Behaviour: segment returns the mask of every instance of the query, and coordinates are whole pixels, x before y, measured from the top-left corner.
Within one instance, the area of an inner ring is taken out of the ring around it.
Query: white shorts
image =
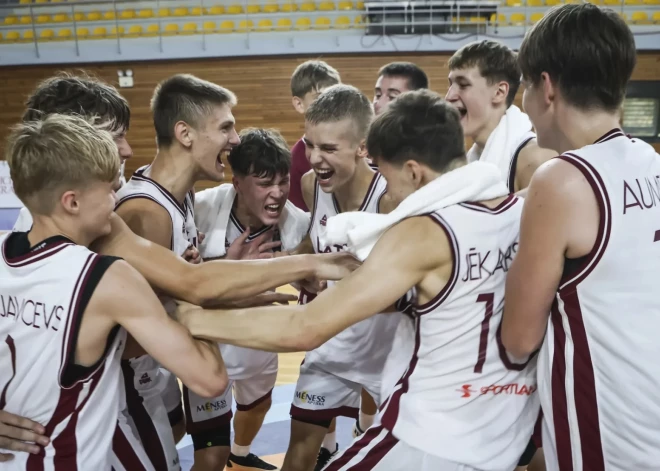
[[[158,386],[160,390],[164,405],[168,413],[168,417],[171,427],[182,421],[184,417],[183,409],[182,394],[181,388],[179,386],[176,376],[164,368],[160,368],[160,373],[158,376]]]
[[[317,368],[313,362],[303,362],[300,369],[300,375],[296,387],[290,412],[292,419],[307,423],[325,422],[339,416],[358,418],[361,396],[361,390],[365,389],[372,397],[376,403],[380,405],[380,385],[360,384],[342,378]]]
[[[151,357],[146,355],[128,360],[122,360],[122,365],[126,394],[126,408],[125,412],[128,423],[136,436],[142,443],[146,452],[157,471],[177,471],[181,469],[167,410],[164,404],[159,385],[166,382],[160,378],[160,365]]]
[[[141,442],[135,435],[128,422],[124,413],[120,412],[112,442],[112,452],[110,462],[113,470],[120,471],[156,471],[149,458]]]
[[[192,435],[209,431],[230,421],[232,417],[232,396],[236,403],[236,408],[240,411],[248,411],[270,398],[277,378],[277,361],[273,366],[253,377],[237,380],[230,379],[228,388],[222,395],[212,399],[203,398],[184,387],[184,406],[186,418],[186,428],[188,433]]]
[[[398,440],[386,429],[380,425],[373,425],[363,435],[355,439],[349,447],[338,455],[323,469],[327,471],[405,471],[411,470],[420,471],[478,471],[474,468],[448,461],[414,448],[405,443]]]

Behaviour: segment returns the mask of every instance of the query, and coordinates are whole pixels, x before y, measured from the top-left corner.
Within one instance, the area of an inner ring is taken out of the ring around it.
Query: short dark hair
[[[42,119],[52,114],[79,115],[87,119],[95,118],[98,124],[108,122],[109,126],[107,130],[113,132],[128,130],[130,122],[130,110],[127,100],[112,86],[86,74],[74,75],[65,72],[61,72],[56,75],[40,82],[25,103],[26,109],[22,118],[23,122],[33,121]]]
[[[634,36],[625,22],[614,10],[603,8],[587,3],[579,4],[566,4],[550,9],[542,19],[532,27],[523,40],[519,53],[519,61],[524,80],[538,84],[544,71],[557,83],[563,97],[571,104],[582,109],[601,109],[609,111],[616,111],[624,99],[627,85],[636,63],[636,50]]]
[[[507,108],[512,104],[520,85],[521,73],[515,52],[505,45],[496,41],[487,39],[467,44],[453,54],[448,63],[449,70],[459,70],[477,66],[481,75],[486,79],[489,85],[502,81],[506,81],[510,87],[506,99]]]
[[[402,93],[384,112],[375,119],[370,128],[367,139],[368,154],[377,160],[399,165],[409,160],[415,160],[439,172],[445,171],[455,160],[465,157],[465,146],[463,132],[458,111],[438,94],[427,89]]]
[[[355,137],[359,141],[365,138],[370,124],[373,119],[374,113],[372,105],[368,98],[358,89],[350,85],[338,84],[327,89],[310,105],[305,114],[305,120],[311,124],[315,124],[340,121],[346,119],[352,119],[355,125]]]
[[[230,91],[216,84],[198,78],[189,74],[177,74],[159,83],[155,89],[151,102],[151,108],[158,145],[167,147],[172,144],[174,137],[174,126],[179,121],[184,121],[196,129],[201,124],[201,120],[210,115],[214,107],[224,105],[235,106],[237,100],[235,95]]]
[[[340,76],[337,70],[323,61],[317,60],[309,60],[297,66],[291,77],[290,83],[292,96],[302,98],[308,93],[318,91],[323,88],[337,84],[341,82]]]
[[[408,79],[408,86],[409,90],[427,89],[429,86],[429,81],[427,75],[420,67],[413,63],[409,62],[393,62],[381,67],[377,76],[402,77]]]
[[[284,175],[289,173],[291,165],[291,152],[285,140],[279,132],[273,129],[246,128],[239,134],[241,142],[230,151],[228,160],[234,174],[243,177],[253,175],[262,178],[272,178],[278,175]]]

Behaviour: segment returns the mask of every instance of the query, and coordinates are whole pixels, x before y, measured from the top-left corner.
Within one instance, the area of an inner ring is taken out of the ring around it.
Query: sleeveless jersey
[[[521,137],[515,151],[512,156],[509,164],[508,169],[501,169],[501,171],[506,171],[507,179],[507,185],[510,193],[515,193],[515,181],[518,158],[520,152],[531,140],[536,138],[536,134],[530,130]]]
[[[0,237],[2,256],[0,263],[0,409],[28,418],[44,425],[51,441],[38,455],[16,452],[13,460],[1,465],[3,470],[41,469],[46,471],[87,469],[109,470],[112,441],[118,414],[121,378],[120,359],[125,341],[125,331],[118,327],[109,335],[104,356],[92,367],[73,366],[79,328],[85,309],[101,273],[99,263],[107,263],[102,257],[62,237],[49,238],[35,249],[18,257],[8,253],[9,237],[25,237],[24,232]]]
[[[395,386],[383,385],[391,391],[381,408],[380,422],[398,439],[433,456],[481,470],[513,470],[528,443],[539,411],[536,395],[536,370],[533,358],[528,364],[516,364],[509,360],[500,339],[500,326],[503,308],[506,275],[518,246],[520,218],[523,201],[512,194],[493,210],[476,202],[450,206],[428,215],[448,237],[455,265],[447,286],[425,305],[418,304],[415,288],[408,293],[406,300],[396,307],[410,315],[398,325],[391,357],[399,361],[388,361],[386,368],[401,376]],[[389,382],[391,371],[384,371],[384,382]]]
[[[381,382],[383,367],[392,343],[393,336],[400,316],[392,313],[382,313],[364,320],[349,327],[314,350],[306,353],[304,362],[312,362],[322,370],[353,382],[378,388]],[[337,215],[340,211],[337,201],[333,194],[324,193],[320,188],[317,181],[315,188],[314,203],[309,234],[316,253],[323,253],[345,251],[345,246],[336,246],[321,247],[319,243],[321,226],[325,226],[328,218]],[[386,191],[387,183],[380,173],[376,172],[370,185],[359,211],[377,213],[380,199]],[[302,294],[301,303],[311,301]]]
[[[268,352],[242,347],[224,344],[220,344],[220,348],[229,379],[234,380],[239,380],[249,378],[259,374],[268,366],[273,363],[273,358],[277,358],[277,354],[272,352]],[[232,210],[229,220],[226,235],[226,247],[228,247],[245,231],[245,227],[241,224]],[[272,228],[272,226],[266,226],[258,231],[250,234],[246,241],[249,242]],[[275,229],[273,240],[276,241],[280,239],[279,233],[279,229]]]
[[[580,260],[565,260],[565,268],[552,308],[545,339],[538,359],[540,395],[544,412],[544,428],[543,443],[550,470],[656,470],[660,464],[660,409],[657,404],[657,393],[660,389],[660,299],[657,294],[660,277],[660,157],[651,146],[639,140],[627,138],[620,129],[614,129],[593,144],[557,157],[579,169],[591,186],[598,203],[600,218],[597,239],[591,252]]]

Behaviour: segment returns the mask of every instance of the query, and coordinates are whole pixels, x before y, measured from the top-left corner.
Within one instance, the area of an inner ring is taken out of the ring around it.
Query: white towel
[[[528,116],[524,113],[517,106],[511,105],[489,137],[483,150],[480,154],[476,144],[471,147],[467,154],[468,162],[473,162],[478,160],[482,162],[489,162],[495,164],[501,172],[504,181],[508,181],[511,159],[511,157],[515,152],[525,134],[529,133],[532,129],[532,123]]]
[[[195,220],[198,230],[205,234],[205,238],[199,248],[202,258],[214,258],[224,256],[226,252],[225,244],[226,234],[230,216],[236,193],[232,184],[225,184],[195,193]],[[282,250],[292,250],[300,243],[307,233],[310,223],[310,215],[301,210],[287,200],[279,222],[280,235],[282,244]]]
[[[496,166],[491,163],[477,161],[444,174],[440,176],[404,199],[395,210],[388,214],[379,214],[360,212],[341,213],[328,219],[325,232],[320,235],[322,246],[333,244],[347,244],[348,250],[361,260],[365,260],[380,237],[387,229],[408,217],[430,213],[457,203],[488,200],[503,196],[509,193]]]

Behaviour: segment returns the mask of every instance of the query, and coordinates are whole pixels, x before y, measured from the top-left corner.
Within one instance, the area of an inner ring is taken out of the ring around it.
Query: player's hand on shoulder
[[[45,431],[43,426],[26,418],[13,414],[0,409],[0,450],[8,450],[36,454],[40,452],[42,446],[46,446],[49,442],[49,438],[44,435]],[[0,452],[0,462],[6,462],[13,459],[13,453],[8,453]]]
[[[331,280],[335,281],[340,280],[347,276],[361,266],[362,263],[354,256],[347,252],[340,252],[338,253],[314,255],[315,268],[314,273],[314,277],[319,280]]]
[[[202,259],[200,253],[198,249],[192,245],[186,249],[186,250],[183,255],[183,258],[188,262],[194,264],[198,264],[202,262]]]
[[[250,234],[250,229],[248,228],[238,237],[234,241],[227,250],[225,259],[230,260],[244,260],[267,259],[273,258],[273,254],[272,250],[281,246],[281,241],[271,241],[274,233],[274,228],[267,231],[249,242],[247,240]]]

